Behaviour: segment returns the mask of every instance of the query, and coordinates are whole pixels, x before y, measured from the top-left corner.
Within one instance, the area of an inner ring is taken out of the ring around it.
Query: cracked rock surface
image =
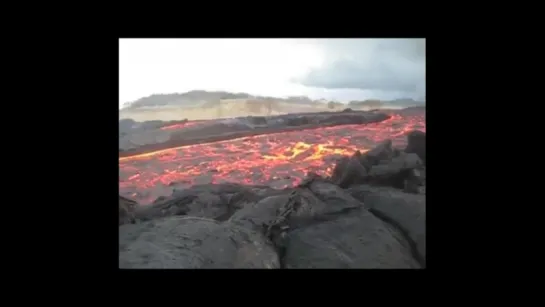
[[[139,206],[131,200],[120,197],[119,258],[120,268],[415,268],[426,268],[426,210],[425,185],[425,165],[420,152],[409,152],[393,148],[387,140],[365,154],[357,152],[354,156],[345,158],[338,163],[331,178],[323,178],[311,173],[298,187],[279,190],[264,186],[247,186],[235,184],[199,185],[189,189],[176,191],[169,197],[159,199],[149,206]]]

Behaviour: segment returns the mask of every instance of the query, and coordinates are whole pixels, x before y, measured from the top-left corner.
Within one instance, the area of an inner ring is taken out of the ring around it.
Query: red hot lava
[[[120,194],[137,200],[142,204],[148,204],[158,197],[171,195],[173,188],[184,188],[195,184],[231,182],[247,184],[260,184],[281,188],[298,184],[307,173],[311,171],[321,175],[330,175],[335,164],[336,159],[343,155],[350,155],[358,150],[365,152],[378,143],[388,138],[392,139],[395,146],[406,146],[406,132],[413,130],[425,131],[425,114],[404,116],[394,113],[391,119],[379,123],[366,125],[349,125],[249,137],[211,143],[185,146],[129,157],[120,158]]]
[[[195,126],[202,123],[204,121],[190,121],[192,122],[188,122],[170,125],[161,127],[160,129],[163,130],[176,130],[191,127]]]

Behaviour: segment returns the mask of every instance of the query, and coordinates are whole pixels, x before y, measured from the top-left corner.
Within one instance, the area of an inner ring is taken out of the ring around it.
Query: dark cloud
[[[407,96],[420,98],[425,97],[425,64],[426,58],[425,39],[329,39],[309,41],[311,44],[315,44],[324,52],[325,61],[322,66],[311,71],[302,78],[296,81],[306,86],[329,89],[358,89],[397,96]]]

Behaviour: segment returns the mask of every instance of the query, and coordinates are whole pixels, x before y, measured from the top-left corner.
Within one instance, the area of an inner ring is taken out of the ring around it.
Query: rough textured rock
[[[162,217],[173,216],[183,216],[185,215],[215,219],[221,221],[227,220],[235,211],[241,208],[246,204],[258,201],[267,194],[264,192],[275,191],[268,187],[248,187],[236,184],[223,184],[219,185],[211,184],[205,185],[197,185],[185,190],[175,190],[170,197],[159,199],[151,205],[140,208],[135,213],[136,218],[144,221]],[[257,194],[259,190],[263,195]]]
[[[369,172],[367,182],[392,186],[402,188],[405,180],[415,174],[411,170],[422,167],[422,162],[416,154],[411,153],[407,154],[403,152],[400,156],[392,158],[372,167]]]
[[[393,188],[385,187],[375,187],[367,185],[359,185],[346,190],[355,198],[364,202],[371,212],[398,228],[407,238],[413,249],[413,253],[416,253],[415,258],[425,266],[426,252],[426,200],[425,195],[419,195],[409,194]]]
[[[337,163],[332,174],[331,181],[343,188],[347,188],[353,185],[365,183],[377,185],[392,186],[406,191],[412,193],[421,193],[421,188],[425,183],[425,171],[423,163],[416,153],[406,153],[396,148],[392,148],[392,144],[390,140],[386,140],[363,155],[358,151],[351,157],[343,157]]]
[[[404,208],[403,198],[374,187],[359,185],[346,190],[321,177],[312,176],[299,187],[270,193],[260,187],[248,187],[229,185],[221,187],[211,185],[178,192],[174,198],[162,200],[159,207],[147,212],[148,220],[120,226],[120,267],[125,268],[353,268],[417,268],[425,265],[425,228],[418,228],[422,221],[422,213],[415,213],[417,206]],[[214,206],[208,206],[222,201],[226,208],[236,205],[228,221],[223,211],[217,212]],[[191,214],[212,215],[216,220],[197,217],[175,216],[182,208]],[[166,214],[158,212],[169,208],[166,204],[174,208]]]
[[[136,224],[121,225],[119,229],[119,239],[120,245],[119,264],[120,268],[280,268],[278,256],[272,245],[261,233],[229,223],[221,223],[213,220],[193,217],[169,217]]]
[[[276,244],[281,260],[282,267],[287,268],[418,268],[419,264],[412,256],[409,242],[405,238],[398,230],[368,212],[361,201],[357,200],[344,190],[328,181],[321,178],[314,177],[291,193],[296,195],[297,203],[292,206],[293,212],[287,216],[285,236],[283,240],[272,239]]]
[[[417,154],[424,163],[425,165],[426,159],[426,133],[418,130],[414,130],[408,134],[408,144],[405,150],[405,152],[409,153],[413,153]]]
[[[234,224],[235,224],[258,231],[262,231],[264,225],[270,224],[277,216],[278,212],[283,205],[285,205],[289,198],[289,194],[287,192],[285,195],[271,196],[253,204],[249,204],[232,215],[229,221]]]
[[[380,161],[389,160],[393,157],[393,153],[394,153],[392,146],[392,141],[388,139],[382,142],[372,149],[367,152],[365,156],[366,156],[368,160],[373,164],[371,165],[377,165]]]
[[[396,231],[364,209],[360,209],[348,215],[342,216],[337,219],[323,222],[294,230],[288,233],[286,246],[282,261],[285,268],[419,268],[418,264],[412,257],[408,246],[404,245],[404,240]]]
[[[275,190],[265,186],[245,186],[237,184],[199,185],[183,190],[175,190],[171,196],[159,199],[150,206],[136,208],[136,203],[120,196],[120,228],[120,267],[129,268],[419,268],[426,267],[425,191],[426,171],[419,156],[416,152],[409,153],[393,148],[390,141],[386,141],[364,154],[357,152],[351,157],[344,157],[336,165],[332,178],[323,178],[310,172],[297,188]]]
[[[347,165],[346,163],[345,169],[337,183],[341,188],[346,188],[353,184],[361,183],[365,182],[365,178],[367,175],[367,171],[365,167],[360,163],[360,159],[355,155],[349,159]]]
[[[311,190],[316,196],[318,198],[328,205],[327,209],[329,212],[333,212],[346,211],[351,209],[358,208],[363,204],[354,198],[344,190],[333,184],[320,180],[316,180],[309,185],[310,192]]]
[[[137,202],[134,201],[121,196],[119,196],[119,225],[130,223],[134,222],[134,213],[136,209],[138,206]]]

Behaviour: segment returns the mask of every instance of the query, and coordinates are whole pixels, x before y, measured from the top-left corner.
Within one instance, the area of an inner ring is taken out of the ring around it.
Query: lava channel
[[[158,197],[170,195],[174,188],[185,188],[196,184],[219,183],[231,182],[252,185],[267,185],[277,189],[297,185],[308,172],[314,172],[320,175],[329,176],[338,158],[344,155],[350,155],[359,150],[363,153],[385,139],[392,139],[394,146],[401,147],[406,145],[406,133],[412,130],[426,131],[424,112],[420,114],[401,115],[393,112],[391,119],[378,123],[363,125],[348,125],[248,137],[211,143],[183,146],[119,159],[120,173],[120,195],[137,200],[141,204],[149,204]]]

